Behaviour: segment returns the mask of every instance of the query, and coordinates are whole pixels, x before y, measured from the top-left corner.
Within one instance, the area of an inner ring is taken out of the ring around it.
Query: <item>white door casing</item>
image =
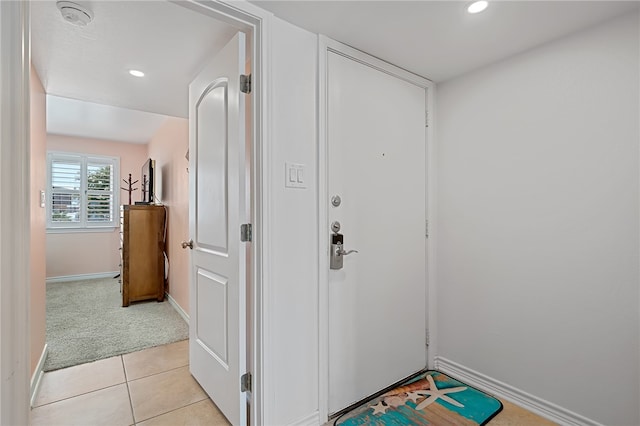
[[[326,57],[327,76],[326,93],[327,197],[339,195],[343,201],[337,208],[327,202],[327,220],[320,235],[328,246],[331,232],[330,224],[337,220],[341,223],[345,250],[355,249],[360,252],[344,257],[344,268],[328,272],[328,413],[334,413],[426,367],[426,290],[426,131],[425,126],[426,84],[417,84],[362,61],[329,50]]]
[[[240,31],[203,69],[189,87],[190,114],[189,119],[190,134],[189,219],[190,235],[193,241],[191,257],[190,292],[190,371],[231,423],[237,425],[246,423],[246,399],[240,388],[240,377],[246,370],[246,243],[240,242],[240,225],[247,220],[246,198],[245,115],[244,95],[240,90],[240,75],[245,71],[245,35]]]
[[[24,285],[30,281],[29,263],[30,221],[30,162],[29,157],[30,119],[30,36],[30,5],[26,2],[0,2],[0,91],[2,95],[0,101],[0,232],[0,314],[0,424],[29,424],[30,330],[30,285]]]

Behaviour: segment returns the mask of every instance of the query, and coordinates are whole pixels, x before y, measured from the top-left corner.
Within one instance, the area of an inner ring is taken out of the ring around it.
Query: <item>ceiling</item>
[[[54,1],[34,1],[31,8],[32,28],[32,61],[50,100],[55,96],[54,104],[48,107],[48,132],[54,133],[132,142],[147,142],[160,124],[157,115],[188,117],[188,86],[206,60],[221,48],[237,32],[233,27],[178,5],[164,1],[87,1],[77,0],[76,3],[89,7],[94,15],[94,20],[84,27],[75,26],[64,21]],[[128,69],[139,69],[147,74],[142,78],[132,77]],[[128,120],[121,121],[127,110],[134,110]],[[82,100],[86,103],[74,105],[73,100]],[[134,127],[124,129],[129,124]]]
[[[83,138],[102,139],[109,141],[117,141],[143,144],[147,143],[165,121],[168,116],[143,111],[95,103],[81,100],[65,98],[47,94],[46,103],[47,133],[58,134]]]
[[[638,8],[639,1],[524,1],[490,1],[486,11],[474,15],[467,13],[466,8],[473,1],[281,1],[251,0],[255,4],[296,25],[316,33],[323,34],[436,82],[441,82],[552,40]]]
[[[76,27],[63,20],[53,0],[32,2],[32,57],[35,68],[53,102],[49,109],[49,131],[68,135],[82,127],[82,136],[135,142],[148,141],[150,136],[138,132],[135,126],[144,122],[151,135],[159,124],[157,114],[184,117],[188,114],[188,86],[206,58],[210,57],[234,35],[235,28],[167,1],[75,1],[91,8],[95,19],[85,27]],[[255,4],[298,26],[343,42],[436,82],[441,82],[563,36],[638,8],[639,1],[492,1],[486,11],[472,16],[465,11],[469,1],[305,1],[272,1],[252,0]],[[131,77],[127,72],[131,68],[143,70],[146,74],[144,78]],[[128,110],[136,110],[137,117],[127,120],[121,119]],[[128,131],[121,131],[127,121],[134,127]],[[119,127],[118,136],[108,131]],[[87,101],[74,106],[73,100]]]

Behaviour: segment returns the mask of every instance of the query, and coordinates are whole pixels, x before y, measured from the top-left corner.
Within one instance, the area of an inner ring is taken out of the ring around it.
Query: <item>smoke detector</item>
[[[85,26],[93,20],[93,13],[87,8],[79,4],[68,1],[59,1],[55,4],[60,11],[64,20],[74,25],[79,26]]]

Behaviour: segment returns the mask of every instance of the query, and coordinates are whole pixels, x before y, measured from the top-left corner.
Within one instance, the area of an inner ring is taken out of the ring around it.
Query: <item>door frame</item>
[[[329,257],[328,220],[330,208],[328,186],[328,110],[328,54],[333,53],[339,55],[424,88],[426,95],[427,126],[425,130],[426,152],[426,191],[427,217],[429,236],[426,240],[427,259],[425,259],[427,295],[427,322],[425,326],[429,331],[427,358],[427,367],[433,368],[436,351],[436,306],[435,235],[436,211],[435,204],[436,176],[433,111],[435,84],[429,80],[320,34],[318,41],[318,174],[318,218],[319,314],[319,413],[321,422],[328,422],[329,380]]]
[[[30,281],[29,260],[30,234],[30,161],[29,157],[30,131],[30,5],[26,2],[0,2],[0,91],[2,95],[0,101],[0,324],[0,424],[29,424],[30,384]]]
[[[230,24],[245,32],[251,53],[252,92],[251,111],[251,153],[250,176],[250,215],[253,227],[253,235],[250,247],[250,270],[246,278],[251,283],[247,291],[247,299],[253,302],[247,313],[247,334],[248,338],[246,359],[250,365],[248,370],[252,375],[252,389],[246,400],[250,402],[250,422],[254,425],[262,425],[265,414],[265,407],[263,403],[264,387],[264,343],[265,325],[262,312],[268,309],[263,305],[269,299],[264,297],[266,285],[269,281],[265,273],[268,260],[264,242],[268,240],[268,221],[264,195],[269,184],[270,166],[266,140],[269,136],[269,123],[268,92],[270,84],[268,79],[271,14],[245,1],[231,1],[227,3],[220,0],[190,0],[186,4],[176,0],[169,1]]]
[[[3,53],[0,57],[0,91],[3,95],[0,104],[0,189],[0,232],[0,365],[0,424],[28,424],[30,415],[30,296],[29,283],[30,199],[29,188],[30,98],[30,1],[15,2],[0,2],[0,44]],[[250,295],[253,303],[247,313],[250,318],[248,357],[252,374],[252,385],[250,413],[251,424],[262,425],[265,408],[262,403],[264,392],[264,341],[265,325],[262,320],[268,298],[264,297],[268,282],[268,258],[264,250],[264,241],[268,239],[270,222],[266,202],[271,170],[267,139],[270,134],[269,105],[269,52],[272,14],[245,1],[225,2],[221,0],[191,0],[187,3],[168,0],[247,31],[251,49],[252,71],[251,165],[250,199],[253,224],[253,242],[251,246]]]

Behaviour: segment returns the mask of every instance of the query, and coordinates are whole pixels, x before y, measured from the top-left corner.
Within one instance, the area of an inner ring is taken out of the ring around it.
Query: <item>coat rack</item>
[[[142,192],[142,200],[145,201],[147,200],[147,195],[149,186],[149,179],[147,179],[147,174],[143,175]]]
[[[138,179],[132,182],[132,177],[131,173],[129,173],[128,178],[128,180],[123,179],[123,180],[127,185],[128,183],[128,188],[125,188],[121,187],[121,189],[127,191],[129,195],[129,200],[128,205],[132,204],[132,192],[138,189],[139,188],[131,188],[134,184],[138,183]]]

